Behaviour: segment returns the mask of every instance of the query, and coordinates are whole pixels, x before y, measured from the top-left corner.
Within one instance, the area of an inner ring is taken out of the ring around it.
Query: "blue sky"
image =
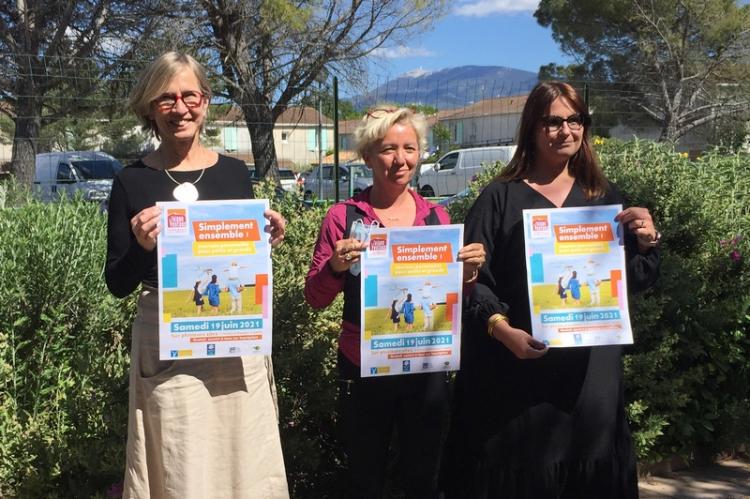
[[[503,66],[530,71],[536,73],[540,66],[551,62],[566,64],[574,61],[562,53],[552,38],[551,30],[539,26],[533,16],[539,0],[481,0],[452,2],[449,13],[436,23],[433,30],[416,36],[407,44],[379,49],[370,66],[370,83],[379,84],[408,72],[424,70],[431,71],[465,65],[480,65]]]

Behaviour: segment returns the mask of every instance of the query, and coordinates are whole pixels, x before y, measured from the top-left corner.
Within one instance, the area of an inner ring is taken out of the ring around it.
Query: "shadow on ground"
[[[712,498],[731,499],[750,498],[750,459],[730,459],[708,466],[700,467],[672,472],[660,476],[654,475],[639,479],[640,499],[646,499],[682,498],[689,499],[695,498],[708,499]]]

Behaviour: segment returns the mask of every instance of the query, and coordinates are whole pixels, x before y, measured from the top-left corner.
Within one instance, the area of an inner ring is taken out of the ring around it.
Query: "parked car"
[[[69,151],[37,154],[35,162],[35,172],[34,187],[40,198],[44,201],[52,201],[64,195],[71,196],[81,192],[85,199],[102,203],[108,200],[114,176],[123,167],[118,160],[106,153],[91,151]]]
[[[288,192],[296,192],[299,190],[297,182],[297,175],[292,169],[279,169],[279,177],[281,189]],[[248,165],[248,171],[250,175],[251,184],[257,184],[262,180],[257,175],[254,165]]]
[[[279,174],[280,184],[282,188],[286,191],[291,192],[296,192],[298,188],[297,185],[297,176],[293,170],[289,169],[279,169]]]
[[[516,150],[516,146],[497,146],[454,150],[442,156],[435,164],[432,169],[421,173],[418,182],[420,195],[428,197],[441,196],[448,196],[453,195],[465,189],[467,185],[475,176],[481,172],[485,165],[500,161],[505,163],[509,162]]]
[[[344,165],[340,165],[338,177],[339,183],[339,194],[342,199],[357,194],[372,184],[373,180],[371,171],[364,163],[351,163]],[[333,174],[333,165],[325,164],[322,167],[323,180],[321,185],[320,172],[320,167],[315,167],[304,176],[304,198],[308,200],[314,197],[325,199],[329,199],[335,197]]]

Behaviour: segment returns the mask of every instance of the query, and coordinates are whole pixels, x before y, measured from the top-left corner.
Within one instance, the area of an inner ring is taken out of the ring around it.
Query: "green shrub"
[[[3,305],[0,309],[0,494],[28,497],[86,497],[105,490],[122,479],[126,424],[128,347],[126,341],[132,310],[132,304],[111,298],[103,283],[106,221],[96,206],[79,200],[45,205],[35,202],[0,210],[0,280],[3,284]]]
[[[727,155],[711,152],[693,162],[670,146],[645,142],[622,143],[609,140],[602,145],[599,153],[608,176],[626,193],[630,204],[648,206],[664,236],[661,277],[655,289],[634,298],[632,307],[636,342],[626,360],[626,386],[639,454],[643,461],[655,461],[675,453],[689,459],[699,459],[748,441],[750,434],[750,324],[747,316],[750,305],[750,283],[747,234],[750,227],[750,158],[744,155]]]
[[[635,342],[625,359],[627,409],[640,461],[649,463],[676,454],[692,460],[750,442],[750,276],[748,269],[750,222],[750,158],[746,155],[722,155],[717,150],[693,161],[664,143],[597,141],[599,157],[607,175],[625,195],[627,204],[648,207],[663,235],[661,276],[655,288],[632,298],[631,303]],[[495,165],[483,173],[472,186],[473,195],[449,206],[454,222],[462,222],[478,191],[500,171],[501,165]]]
[[[273,207],[289,221],[284,243],[273,250],[274,304],[273,360],[280,406],[280,429],[291,496],[299,499],[308,498],[340,497],[341,487],[342,454],[336,436],[336,357],[337,341],[341,326],[342,301],[341,296],[325,310],[314,310],[306,304],[303,293],[305,279],[321,223],[328,209],[328,205],[318,205],[306,209],[295,196],[287,196],[282,200],[274,200]],[[271,184],[256,187],[256,197],[272,197]]]
[[[128,348],[135,296],[121,301],[110,296],[103,283],[106,221],[96,206],[78,201],[42,205],[10,190],[0,208],[0,277],[3,283],[4,306],[0,308],[0,496],[41,497],[101,497],[112,484],[122,481],[127,418]],[[667,146],[638,142],[624,144],[608,140],[598,150],[608,176],[626,193],[630,203],[649,207],[664,236],[662,274],[657,286],[631,300],[636,342],[625,358],[628,412],[641,462],[653,461],[675,453],[691,458],[750,441],[750,277],[748,270],[750,214],[750,162],[746,156],[708,155],[691,162]],[[293,195],[272,203],[289,221],[285,243],[274,249],[274,365],[279,396],[282,445],[293,498],[341,497],[342,454],[336,438],[336,343],[340,328],[341,299],[323,311],[313,311],[304,302],[303,287],[314,245],[326,207],[305,208]],[[460,224],[473,200],[473,195],[450,206],[452,219]],[[498,172],[499,166],[488,169],[472,186],[475,192]],[[273,197],[269,184],[259,188],[258,197]]]

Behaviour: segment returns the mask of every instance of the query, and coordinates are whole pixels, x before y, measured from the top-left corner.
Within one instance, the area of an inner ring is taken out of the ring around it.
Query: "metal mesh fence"
[[[77,59],[60,56],[47,57],[0,54],[0,61],[7,62],[0,69],[0,97],[0,164],[8,164],[12,158],[15,122],[25,119],[38,121],[37,152],[89,150],[105,151],[126,164],[156,147],[159,142],[141,129],[137,119],[127,108],[127,99],[137,74],[147,61],[107,59]],[[480,162],[509,158],[526,96],[537,80],[530,72],[520,76],[509,70],[493,77],[477,76],[470,66],[459,73],[407,76],[372,85],[371,89],[345,99],[352,105],[341,106],[339,148],[341,162],[356,161],[353,133],[364,110],[382,104],[414,106],[428,117],[430,163],[455,149],[494,147],[480,154],[459,154],[440,160],[440,167],[422,166],[423,174],[452,177],[452,187],[432,188],[432,193],[439,195],[456,194],[476,173]],[[247,122],[243,111],[221,96],[221,78],[211,75],[217,95],[213,98],[203,140],[212,149],[241,159],[252,165],[255,161],[248,127],[273,125],[273,147],[280,167],[304,172],[319,162],[331,163],[334,144],[330,88],[311,89],[281,112],[272,123]],[[588,81],[572,83],[586,94],[594,119],[591,133],[606,137],[659,139],[661,131],[659,125],[646,117],[637,100],[657,96],[661,88]],[[714,142],[721,127],[728,126],[744,133],[743,117],[738,114],[705,126],[681,138],[682,150],[699,150]]]

